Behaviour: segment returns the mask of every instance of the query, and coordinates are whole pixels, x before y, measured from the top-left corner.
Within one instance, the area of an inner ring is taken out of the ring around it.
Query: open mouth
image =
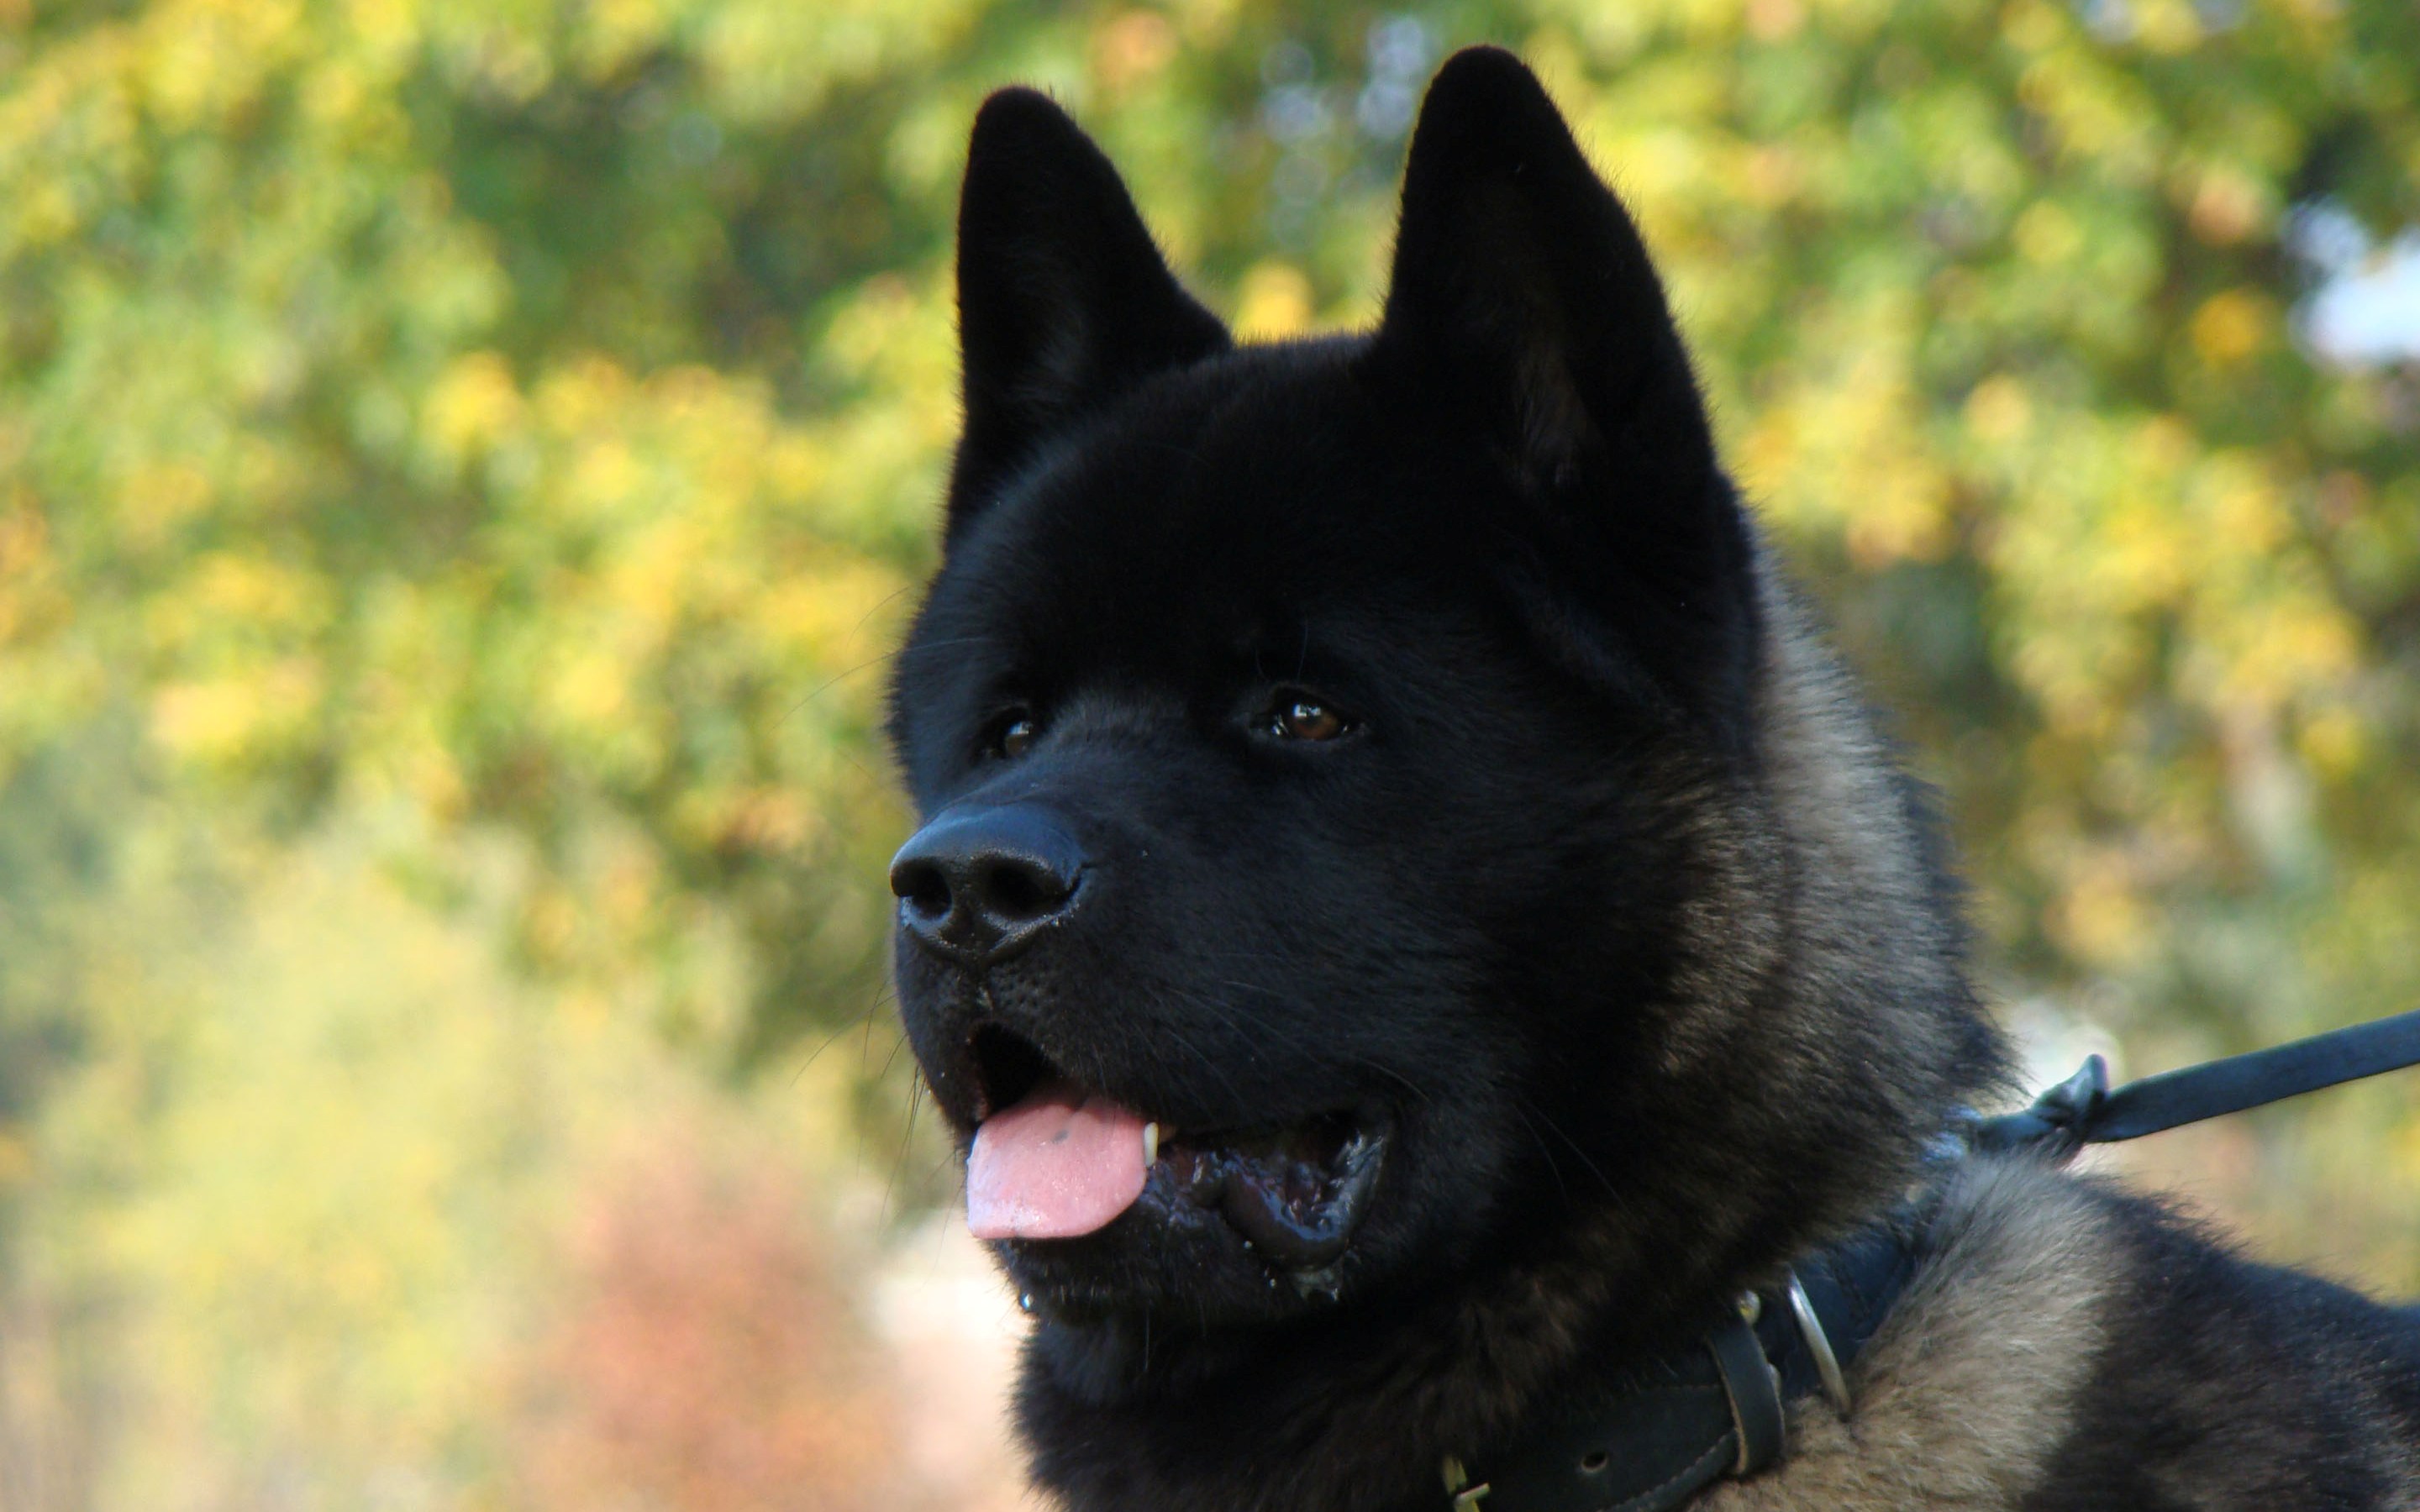
[[[1160,1202],[1216,1213],[1267,1262],[1296,1273],[1323,1272],[1342,1257],[1373,1195],[1394,1126],[1387,1109],[1368,1103],[1280,1125],[1234,1130],[1176,1130],[1074,1082],[1030,1042],[994,1024],[979,1026],[969,1045],[983,1097],[968,1174],[969,1226],[979,1239],[1073,1239],[1103,1228],[1150,1193]]]

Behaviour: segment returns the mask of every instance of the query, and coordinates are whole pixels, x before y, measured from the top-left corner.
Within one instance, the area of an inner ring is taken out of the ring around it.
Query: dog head
[[[1158,1315],[1206,1331],[1358,1308],[1584,1245],[1609,1284],[1649,1305],[1714,1283],[1889,1191],[1947,1103],[1995,1054],[1957,971],[1957,923],[1913,805],[1777,584],[1722,471],[1688,360],[1638,234],[1532,76],[1506,54],[1476,49],[1445,65],[1414,131],[1384,319],[1366,335],[1241,347],[1170,274],[1110,163],[1047,99],[1018,89],[993,96],[976,121],[961,210],[958,272],[966,419],[949,488],[944,563],[896,665],[891,732],[924,825],[899,854],[897,977],[908,1033],[938,1106],[970,1149],[973,1213],[1019,1286],[1059,1319]]]

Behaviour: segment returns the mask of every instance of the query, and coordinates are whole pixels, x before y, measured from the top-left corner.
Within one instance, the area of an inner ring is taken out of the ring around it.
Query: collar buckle
[[[1457,1457],[1449,1455],[1443,1458],[1442,1469],[1446,1490],[1451,1498],[1450,1512],[1481,1512],[1481,1504],[1493,1489],[1487,1482],[1471,1485],[1466,1469]]]

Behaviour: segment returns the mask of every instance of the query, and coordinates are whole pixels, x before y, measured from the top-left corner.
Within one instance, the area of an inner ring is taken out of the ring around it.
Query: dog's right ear
[[[975,117],[958,221],[957,282],[965,421],[952,475],[948,535],[954,537],[1006,474],[1058,431],[1099,403],[1151,374],[1228,349],[1232,338],[1218,319],[1186,293],[1165,264],[1112,163],[1055,103],[1035,90],[1010,87],[991,95]]]

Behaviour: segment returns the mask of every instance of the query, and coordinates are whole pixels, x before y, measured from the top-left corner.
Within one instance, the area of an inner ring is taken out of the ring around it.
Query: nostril
[[[894,865],[892,881],[895,894],[901,898],[913,917],[925,921],[938,922],[947,917],[953,905],[951,889],[943,868],[934,862],[919,859]]]
[[[1049,870],[1023,857],[997,857],[985,870],[978,884],[979,893],[993,915],[1004,923],[1022,923],[1057,911],[1073,889],[1066,881]]]

